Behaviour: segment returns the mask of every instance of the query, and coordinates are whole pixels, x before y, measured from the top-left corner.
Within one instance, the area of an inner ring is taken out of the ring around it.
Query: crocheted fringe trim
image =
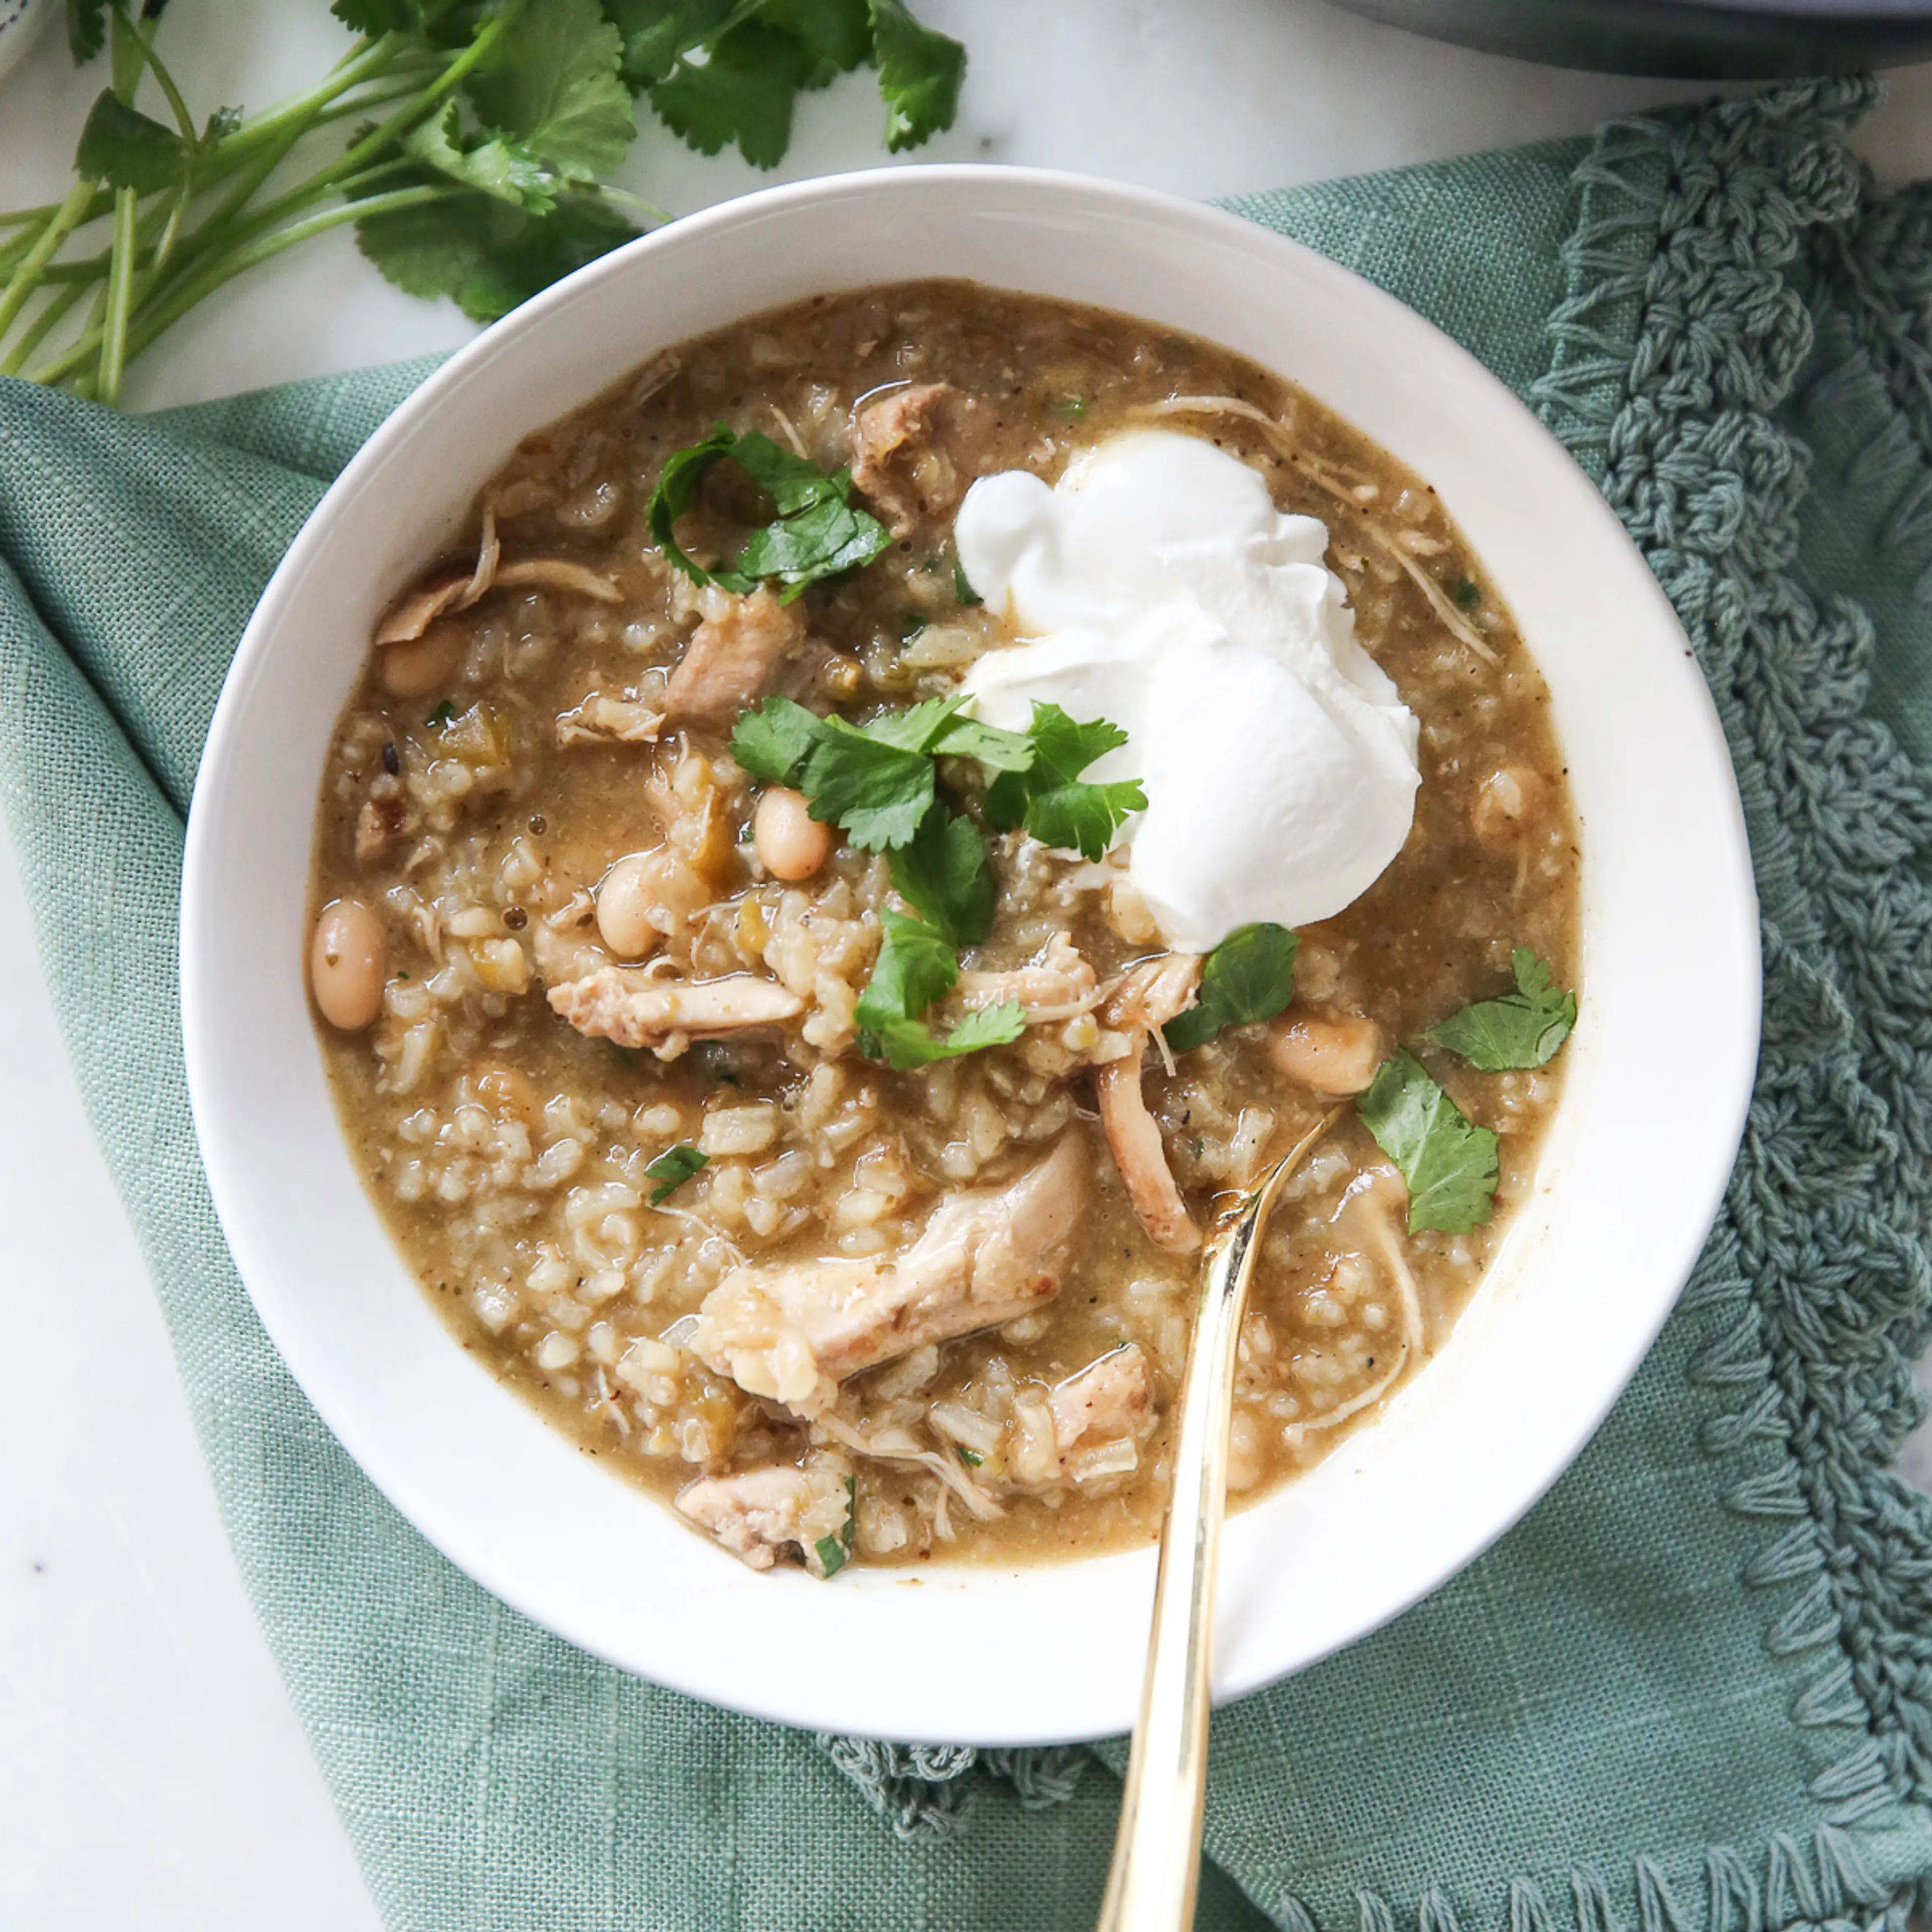
[[[1588,1865],[1574,1868],[1568,1875],[1569,1912],[1560,1916],[1537,1882],[1519,1877],[1508,1888],[1508,1932],[1906,1932],[1912,1904],[1910,1896],[1894,1895],[1874,1880],[1847,1833],[1824,1827],[1807,1844],[1782,1834],[1772,1839],[1761,1876],[1729,1850],[1713,1849],[1705,1854],[1701,1899],[1696,1909],[1684,1905],[1654,1861],[1640,1856],[1634,1861],[1634,1922],[1621,1916],[1603,1879]],[[1418,1932],[1462,1932],[1455,1907],[1440,1889],[1424,1892],[1414,1911]],[[1396,1932],[1397,1915],[1380,1895],[1365,1889],[1356,1894],[1358,1932]],[[1317,1932],[1315,1921],[1292,1898],[1276,1901],[1270,1912],[1285,1932]]]
[[[1069,1801],[1091,1757],[1084,1745],[1012,1750],[976,1750],[970,1747],[908,1746],[820,1732],[816,1742],[901,1839],[931,1840],[949,1838],[962,1828],[968,1816],[970,1792],[965,1774],[976,1766],[1011,1782],[1023,1809],[1040,1810]]]
[[[1844,1733],[1844,1745],[1810,1779],[1808,1794],[1830,1820],[1807,1840],[1773,1837],[1758,1866],[1727,1846],[1707,1848],[1698,1907],[1675,1894],[1658,1859],[1638,1856],[1629,1870],[1636,1932],[1797,1932],[1797,1928],[1904,1931],[1910,1911],[1932,1912],[1932,1871],[1900,1889],[1875,1877],[1859,1840],[1878,1811],[1932,1798],[1932,1510],[1885,1467],[1916,1416],[1909,1367],[1932,1324],[1932,1290],[1911,1163],[1932,1161],[1932,976],[1908,957],[1932,935],[1932,891],[1914,868],[1932,853],[1932,796],[1921,774],[1861,712],[1872,639],[1862,614],[1842,604],[1820,611],[1791,576],[1806,455],[1769,422],[1811,347],[1810,318],[1785,278],[1810,232],[1850,225],[1862,188],[1842,136],[1873,98],[1868,82],[1832,82],[1786,87],[1745,101],[1610,124],[1575,172],[1580,217],[1566,250],[1568,292],[1551,318],[1552,361],[1532,400],[1618,507],[1697,640],[1732,742],[1768,755],[1740,711],[1739,608],[1813,662],[1817,678],[1778,722],[1810,754],[1803,777],[1836,791],[1835,820],[1863,828],[1862,844],[1814,823],[1793,832],[1768,796],[1747,799],[1766,907],[1767,1024],[1760,1096],[1830,1057],[1831,1132],[1869,1143],[1876,1170],[1832,1210],[1855,1227],[1832,1266],[1886,1256],[1888,1296],[1860,1273],[1838,1292],[1880,1305],[1849,1317],[1864,1343],[1854,1402],[1833,1412],[1807,1378],[1845,1334],[1795,1339],[1753,1288],[1780,1271],[1749,1231],[1765,1208],[1766,1172],[1742,1161],[1725,1218],[1684,1303],[1711,1318],[1689,1379],[1724,1404],[1702,1424],[1700,1445],[1716,1462],[1749,1462],[1726,1478],[1724,1508],[1772,1532],[1745,1569],[1748,1585],[1781,1594],[1765,1639],[1772,1654],[1819,1661],[1791,1712],[1804,1731]],[[824,1746],[904,1836],[956,1831],[974,1762],[1016,1779],[1024,1802],[1052,1803],[1071,1789],[1084,1753],[926,1751],[825,1738]],[[1932,394],[1910,325],[1873,304],[1887,359],[1813,380],[1878,383],[1910,428],[1864,459],[1894,502],[1888,537],[1932,542]],[[1576,1866],[1563,1916],[1530,1877],[1508,1887],[1509,1932],[1626,1932],[1604,1879]],[[1688,327],[1688,294],[1719,272],[1753,277],[1759,314],[1720,350]],[[1818,928],[1796,891],[1822,864],[1844,872],[1837,916],[1868,922],[1864,944],[1889,958],[1844,958],[1858,941]],[[1413,1907],[1418,1932],[1461,1932],[1450,1900],[1432,1888]],[[1870,260],[1914,260],[1873,214],[1858,232]],[[1367,1890],[1357,1894],[1359,1932],[1396,1932],[1396,1910]],[[1892,1037],[1873,1040],[1840,989],[1846,981],[1892,1022]],[[1262,1902],[1289,1932],[1318,1932],[1306,1906],[1288,1894]],[[1722,422],[1708,417],[1712,387],[1731,392]],[[1890,1219],[1874,1202],[1888,1193],[1912,1211]],[[1718,380],[1694,361],[1731,357]]]

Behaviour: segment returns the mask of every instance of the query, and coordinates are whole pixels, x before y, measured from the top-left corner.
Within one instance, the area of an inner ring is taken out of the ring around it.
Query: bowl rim
[[[1626,1385],[1674,1304],[1718,1210],[1743,1126],[1755,1066],[1760,992],[1754,885],[1742,814],[1720,723],[1670,604],[1596,487],[1515,394],[1453,340],[1398,300],[1319,254],[1232,214],[1176,196],[1063,171],[955,164],[867,170],[770,188],[688,217],[595,261],[517,310],[442,363],[375,431],[331,485],[274,573],[238,648],[209,730],[189,818],[183,872],[180,958],[184,1047],[192,1111],[217,1212],[264,1327],[325,1422],[400,1511],[463,1570],[533,1620],[628,1670],[716,1704],[794,1724],[886,1737],[1011,1745],[1101,1736],[1130,1723],[1139,1676],[1120,1677],[1120,1657],[1138,1654],[1138,1614],[1127,1616],[1126,1640],[1108,1640],[1109,1675],[1055,1687],[1038,1711],[1000,1702],[970,1670],[920,1697],[899,1672],[888,1695],[784,1685],[770,1670],[735,1672],[714,1649],[693,1655],[657,1648],[666,1623],[637,1638],[546,1589],[514,1538],[449,1508],[422,1458],[402,1456],[317,1336],[290,1281],[286,1234],[265,1226],[259,1200],[259,1096],[238,1091],[223,1040],[238,996],[222,910],[231,795],[250,716],[270,688],[274,638],[298,608],[347,508],[461,393],[548,333],[578,304],[608,298],[650,263],[704,254],[772,226],[922,204],[931,212],[963,197],[982,219],[1088,223],[1254,262],[1408,349],[1538,473],[1538,510],[1615,567],[1615,595],[1681,708],[1682,750],[1716,790],[1706,836],[1728,1000],[1706,1037],[1690,1172],[1676,1177],[1668,1232],[1648,1232],[1653,1282],[1637,1308],[1618,1310],[1562,1414],[1539,1407],[1535,1467],[1514,1467],[1485,1438],[1490,1488],[1465,1524],[1440,1546],[1402,1552],[1373,1604],[1286,1646],[1270,1642],[1254,1579],[1269,1568],[1249,1549],[1225,1604],[1216,1701],[1254,1689],[1369,1633],[1463,1568],[1524,1514],[1573,1460]],[[1534,1276],[1536,1257],[1512,1232],[1501,1259],[1442,1352],[1371,1427],[1348,1437],[1317,1471],[1230,1520],[1230,1564],[1265,1516],[1281,1535],[1293,1531],[1297,1495],[1364,1474],[1360,1444],[1412,1437],[1412,1400],[1471,1329],[1488,1334],[1518,1306],[1495,1278]],[[1151,1550],[1007,1572],[992,1565],[926,1573],[926,1606],[907,1626],[945,1626],[946,1586],[979,1597],[1015,1587],[1046,1609],[1151,1598]],[[752,1621],[806,1617],[815,1630],[844,1629],[801,1606],[840,1598],[801,1577],[755,1577],[720,1559],[761,1593]],[[900,1574],[858,1571],[852,1603],[883,1599]],[[578,392],[585,402],[643,358],[624,351]],[[500,1428],[551,1475],[557,1466],[505,1412]],[[698,1594],[721,1608],[736,1594],[709,1572]],[[894,1629],[896,1612],[853,1610],[847,1623]],[[692,1550],[691,1586],[710,1546],[673,1524]],[[1042,278],[980,275],[982,283],[1026,289]],[[789,298],[782,295],[736,312],[741,318]],[[1572,1051],[1594,1052],[1582,1028]],[[827,290],[862,284],[828,275]]]

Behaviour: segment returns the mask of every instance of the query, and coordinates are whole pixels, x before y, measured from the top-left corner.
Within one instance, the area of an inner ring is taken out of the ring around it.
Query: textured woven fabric
[[[1932,248],[1924,199],[1874,195],[1843,145],[1863,93],[1838,83],[1606,130],[1598,138],[1252,200],[1241,212],[1325,250],[1428,312],[1536,404],[1606,490],[1681,611],[1724,718],[1745,796],[1766,918],[1767,1034],[1748,1135],[1724,1215],[1682,1307],[1591,1448],[1526,1521],[1473,1568],[1375,1638],[1216,1717],[1202,1926],[1732,1932],[1898,1920],[1932,1867],[1932,1512],[1885,1469],[1915,1413],[1906,1366],[1932,1330],[1926,1220],[1932,1151],[1932,794],[1923,760],[1932,754]],[[1090,1922],[1111,1835],[1120,1753],[910,1752],[794,1734],[722,1714],[618,1674],[531,1627],[454,1573],[389,1510],[310,1412],[256,1326],[208,1210],[181,1084],[173,952],[182,814],[220,679],[258,590],[327,478],[424,372],[416,364],[136,422],[14,383],[0,389],[0,786],[82,1090],[148,1258],[244,1579],[387,1922],[401,1932],[620,1932],[620,1928],[1062,1928]]]

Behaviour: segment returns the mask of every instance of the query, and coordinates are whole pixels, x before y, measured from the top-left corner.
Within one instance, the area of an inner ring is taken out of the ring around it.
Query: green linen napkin
[[[1898,1923],[1932,1869],[1932,1510],[1886,1468],[1916,1414],[1908,1367],[1932,1330],[1932,200],[1876,194],[1844,145],[1867,90],[1833,82],[1606,129],[1598,137],[1250,200],[1240,212],[1334,254],[1431,315],[1538,406],[1606,490],[1681,611],[1722,712],[1746,800],[1766,920],[1767,1032],[1750,1130],[1724,1215],[1682,1308],[1598,1439],[1540,1507],[1470,1570],[1376,1637],[1216,1716],[1202,1926],[1708,1932]],[[328,478],[424,371],[412,364],[136,421],[13,382],[0,389],[0,779],[61,1020],[94,1124],[150,1262],[243,1575],[387,1922],[410,1932],[618,1932],[618,1928],[1067,1928],[1090,1923],[1110,1841],[1122,1749],[986,1755],[814,1739],[716,1712],[618,1673],[528,1624],[454,1572],[392,1513],[309,1411],[256,1325],[211,1215],[184,1104],[176,1010],[175,906],[182,816],[219,680],[258,590]]]

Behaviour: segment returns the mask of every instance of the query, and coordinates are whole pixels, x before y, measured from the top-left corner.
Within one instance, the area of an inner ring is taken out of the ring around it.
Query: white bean
[[[331,902],[318,916],[312,942],[310,964],[311,986],[317,1006],[331,1025],[343,1031],[358,1031],[371,1024],[380,1011],[386,974],[386,943],[382,925],[373,910],[358,900],[346,898]]]
[[[807,800],[800,792],[782,788],[767,789],[760,798],[754,814],[754,843],[758,857],[773,877],[788,882],[801,880],[818,872],[830,855],[833,842],[831,828],[810,818]]]
[[[616,861],[607,872],[596,894],[596,916],[599,935],[612,952],[622,958],[641,958],[655,949],[668,924],[660,877],[665,861],[660,853],[633,854]]]
[[[378,668],[383,689],[392,695],[401,697],[426,696],[445,688],[455,670],[466,638],[460,626],[445,620],[433,625],[421,638],[382,647]]]

